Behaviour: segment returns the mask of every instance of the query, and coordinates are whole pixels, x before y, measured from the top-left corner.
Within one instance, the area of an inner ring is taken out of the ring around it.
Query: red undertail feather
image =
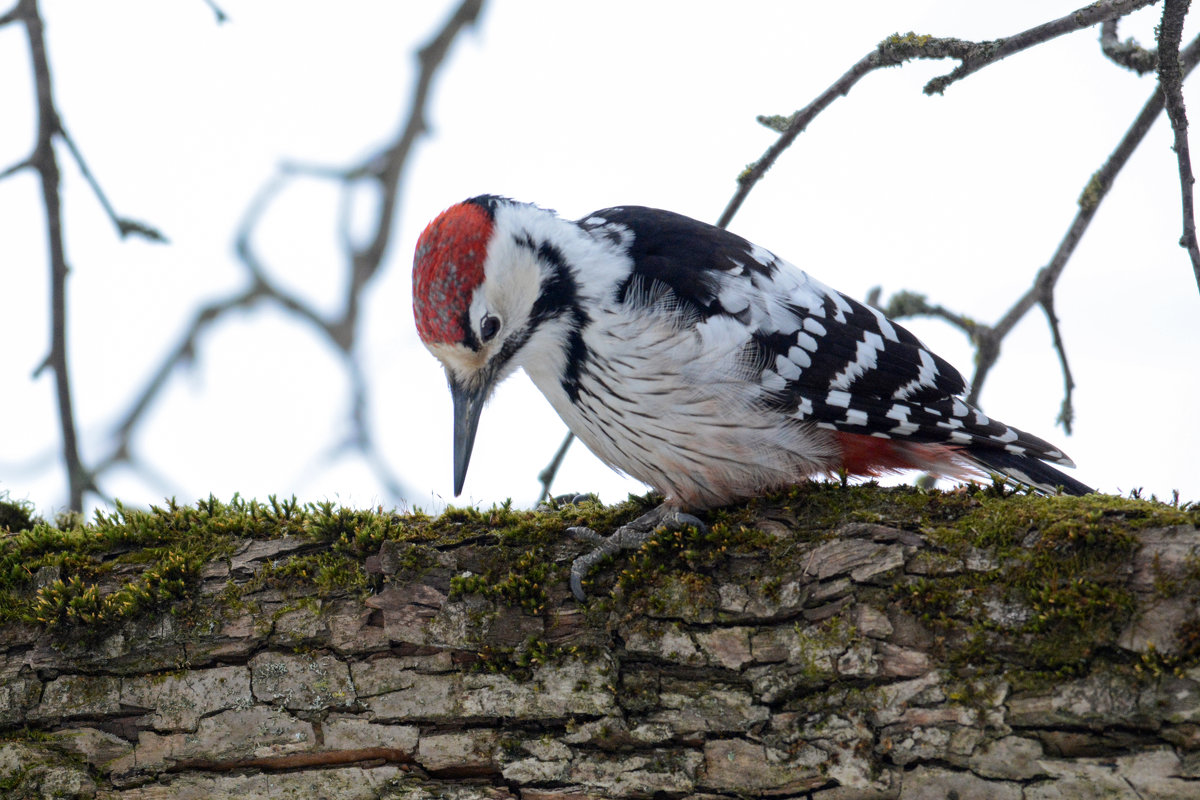
[[[837,432],[833,435],[841,450],[842,467],[848,474],[874,477],[896,471],[911,470],[921,470],[942,476],[960,479],[978,478],[979,474],[964,458],[960,449],[952,445],[914,442],[841,432]]]

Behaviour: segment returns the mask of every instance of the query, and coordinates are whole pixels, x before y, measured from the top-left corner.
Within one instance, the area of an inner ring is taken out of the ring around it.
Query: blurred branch
[[[118,215],[85,161],[74,140],[65,129],[60,118],[58,132],[60,137],[67,146],[81,172],[122,239],[132,234],[140,236],[154,242],[167,243],[166,237],[158,230],[144,223]]]
[[[216,22],[220,24],[227,22],[228,18],[227,14],[212,0],[204,0],[205,4],[213,11]]]
[[[1197,243],[1194,209],[1194,176],[1192,171],[1187,130],[1188,126],[1182,90],[1183,74],[1179,51],[1184,23],[1191,0],[1165,0],[1162,19],[1159,29],[1158,65],[1159,87],[1164,96],[1166,109],[1172,126],[1179,173],[1183,231],[1180,244],[1188,253],[1198,288],[1200,288],[1200,247]]]
[[[38,117],[35,145],[28,163],[39,175],[45,212],[51,277],[51,324],[50,351],[44,363],[54,370],[61,439],[61,453],[68,480],[68,505],[73,510],[81,510],[84,491],[95,486],[80,461],[68,363],[66,317],[66,281],[68,272],[62,228],[60,185],[60,175],[53,139],[60,129],[42,23],[36,0],[21,0],[14,11],[25,25],[36,89]]]
[[[235,235],[235,251],[250,280],[247,288],[202,306],[179,341],[162,362],[114,431],[115,445],[97,471],[131,461],[132,441],[146,412],[157,401],[174,371],[192,361],[206,333],[232,312],[268,303],[278,306],[321,333],[342,357],[349,391],[348,432],[335,443],[328,456],[356,450],[395,501],[409,494],[377,448],[370,421],[368,381],[357,354],[359,313],[366,287],[382,266],[394,228],[399,184],[418,138],[427,130],[426,113],[432,86],[456,37],[479,18],[484,0],[463,0],[435,35],[417,53],[419,68],[410,103],[396,136],[364,161],[344,169],[285,162],[252,199]],[[277,198],[299,177],[313,177],[339,183],[339,213],[335,222],[348,274],[337,314],[325,316],[305,300],[286,291],[271,279],[268,265],[253,243],[256,231]],[[371,232],[365,245],[357,245],[351,230],[352,197],[365,187],[373,191],[377,199]]]
[[[568,432],[552,460],[538,475],[538,479],[542,486],[542,490],[536,505],[546,502],[550,497],[551,486],[570,446],[574,440],[574,432]]]
[[[833,84],[807,106],[788,116],[759,116],[760,123],[780,133],[779,137],[758,160],[749,165],[737,178],[738,188],[717,222],[718,227],[727,227],[755,185],[814,118],[841,96],[845,96],[862,77],[878,69],[898,65],[917,59],[955,59],[961,62],[952,72],[929,81],[923,89],[926,94],[941,94],[950,84],[1008,56],[1062,35],[1092,26],[1103,21],[1123,16],[1158,0],[1110,0],[1087,6],[1060,18],[1006,38],[981,42],[913,34],[894,34],[886,39],[854,65]]]
[[[147,224],[127,219],[117,214],[84,160],[76,144],[64,128],[56,102],[43,24],[37,0],[21,0],[0,18],[0,27],[14,23],[23,23],[29,44],[30,66],[34,78],[37,112],[37,125],[33,150],[29,157],[5,169],[0,175],[1,180],[25,169],[31,169],[38,174],[45,216],[50,272],[50,313],[51,327],[49,352],[33,374],[35,379],[48,367],[54,372],[61,443],[61,459],[66,472],[68,491],[67,502],[71,510],[81,510],[85,493],[91,491],[99,493],[95,481],[95,474],[84,466],[79,451],[68,356],[67,323],[67,280],[69,269],[65,252],[60,171],[55,144],[56,138],[65,144],[102,206],[122,237],[137,234],[156,241],[164,241],[162,234]]]

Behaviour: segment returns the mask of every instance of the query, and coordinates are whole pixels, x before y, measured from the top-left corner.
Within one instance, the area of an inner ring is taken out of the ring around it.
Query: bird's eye
[[[480,322],[480,335],[483,341],[486,342],[494,338],[500,329],[500,323],[499,319],[491,315],[485,315]]]

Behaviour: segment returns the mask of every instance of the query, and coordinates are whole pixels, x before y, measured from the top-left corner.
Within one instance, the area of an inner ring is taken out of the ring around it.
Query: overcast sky
[[[410,258],[419,230],[444,207],[478,193],[499,193],[557,209],[570,218],[617,203],[659,206],[714,222],[735,189],[734,177],[775,139],[754,117],[802,108],[886,35],[906,31],[980,39],[1009,35],[1072,10],[1082,1],[881,2],[838,2],[489,2],[480,25],[456,42],[429,111],[431,134],[420,146],[402,187],[397,232],[387,266],[370,289],[361,331],[377,445],[408,488],[408,504],[435,510],[451,500],[451,407],[440,367],[419,343],[411,318]],[[231,250],[235,227],[254,195],[283,160],[352,165],[394,134],[416,74],[413,50],[442,23],[448,3],[225,1],[230,22],[219,26],[202,0],[47,4],[47,34],[63,118],[118,211],[161,228],[170,245],[120,240],[62,150],[70,284],[70,352],[85,462],[106,454],[112,425],[177,338],[198,304],[237,290],[246,279]],[[753,193],[730,227],[853,297],[908,288],[987,323],[996,321],[1049,259],[1076,211],[1076,198],[1150,94],[1154,84],[1103,61],[1091,29],[1011,57],[930,98],[920,87],[953,63],[923,62],[871,74],[818,118]],[[1042,314],[1032,311],[1008,340],[981,398],[988,414],[1060,444],[1080,465],[1073,475],[1108,493],[1133,489],[1200,501],[1200,297],[1179,238],[1177,171],[1164,116],[1122,174],[1060,281],[1057,306],[1077,386],[1075,435],[1055,426],[1063,380]],[[330,349],[313,332],[275,310],[231,316],[202,343],[193,368],[178,372],[135,443],[153,474],[121,471],[104,478],[104,490],[131,504],[273,494],[361,506],[393,502],[361,459],[327,455],[344,431],[344,372]],[[30,377],[48,349],[46,238],[35,176],[23,173],[0,184],[0,263],[4,264],[0,400],[6,422],[0,444],[0,488],[50,514],[65,503],[52,376]],[[506,382],[484,414],[462,502],[532,504],[540,490],[536,479],[566,430],[523,374]],[[328,310],[345,276],[337,249],[337,196],[327,183],[301,180],[273,207],[256,240],[274,278]],[[24,31],[0,28],[0,169],[27,156],[35,128]],[[614,474],[576,445],[555,489],[598,492],[609,502],[643,488]],[[973,354],[962,335],[935,320],[904,323],[970,377]],[[1161,9],[1142,11],[1120,33],[1149,41]]]

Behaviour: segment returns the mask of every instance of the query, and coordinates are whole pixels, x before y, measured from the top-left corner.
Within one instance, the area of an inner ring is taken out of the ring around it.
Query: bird
[[[642,543],[657,527],[700,523],[693,514],[827,475],[874,477],[910,469],[965,481],[1000,474],[1042,493],[1088,494],[1093,489],[1050,465],[1075,466],[1059,448],[1036,436],[989,417],[965,398],[970,388],[958,370],[878,309],[843,295],[762,247],[730,231],[669,211],[641,206],[613,206],[572,221],[539,206],[485,193],[451,206],[430,222],[418,239],[414,256],[412,298],[417,335],[443,366],[453,403],[453,473],[455,497],[461,494],[484,405],[497,385],[520,367],[571,430],[603,463],[654,488],[664,499],[659,507],[603,540],[591,530],[581,534],[602,544],[572,565],[571,588],[581,598],[583,574],[604,555]]]

